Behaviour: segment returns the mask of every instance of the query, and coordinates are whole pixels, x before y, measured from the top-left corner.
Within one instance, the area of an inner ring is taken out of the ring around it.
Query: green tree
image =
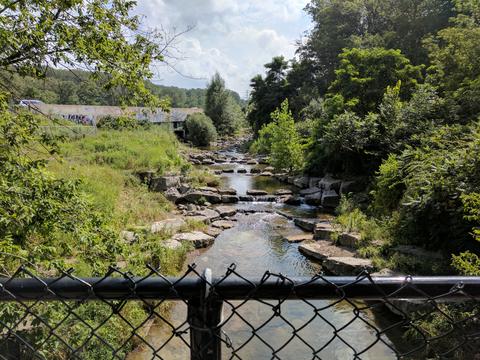
[[[288,63],[283,56],[278,57],[274,57],[270,63],[265,64],[266,72],[265,79],[260,75],[255,76],[251,81],[252,91],[250,97],[250,104],[247,118],[250,124],[256,133],[266,124],[272,120],[270,116],[281,104],[282,99],[288,98],[287,79]]]
[[[217,136],[217,133],[212,121],[209,117],[202,113],[196,113],[188,116],[185,123],[187,139],[192,142],[196,146],[203,146],[201,147],[209,146],[211,142],[216,140]]]
[[[291,173],[302,171],[304,164],[304,155],[300,137],[296,130],[295,123],[291,112],[288,106],[288,99],[281,103],[281,107],[277,109],[271,114],[272,122],[275,124],[271,132],[270,163],[278,170],[286,170]]]
[[[219,134],[224,135],[232,135],[238,128],[243,116],[240,108],[237,102],[233,99],[231,94],[225,87],[225,83],[218,72],[213,77],[207,88],[205,108],[205,114],[211,118]]]
[[[443,29],[425,41],[425,45],[429,52],[431,66],[428,70],[430,75],[428,80],[434,85],[438,87],[442,95],[447,99],[457,116],[451,120],[465,123],[477,118],[480,113],[480,18],[478,14],[478,5],[474,6],[472,1],[457,1],[457,9],[464,12],[454,19],[455,26]]]
[[[329,96],[340,95],[344,98],[349,108],[361,115],[365,115],[369,112],[377,110],[379,105],[388,86],[394,86],[400,80],[402,84],[400,96],[403,100],[408,99],[422,78],[420,66],[413,66],[407,58],[398,50],[389,50],[381,48],[365,49],[354,49],[345,49],[340,56],[341,62],[338,69],[335,72],[335,80],[331,85],[329,89]]]

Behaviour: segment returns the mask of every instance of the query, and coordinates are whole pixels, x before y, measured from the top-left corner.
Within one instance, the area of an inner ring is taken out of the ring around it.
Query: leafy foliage
[[[358,49],[354,48],[345,50],[339,55],[340,61],[339,66],[335,72],[336,76],[329,89],[329,94],[343,96],[348,107],[360,115],[364,115],[377,109],[388,86],[393,86],[399,82],[402,83],[400,97],[403,99],[408,99],[415,88],[417,83],[421,78],[421,67],[411,65],[409,60],[398,50],[389,50],[381,48],[363,49]]]
[[[116,116],[118,117],[108,115],[98,120],[97,125],[98,129],[117,130],[131,130],[139,128],[147,128],[147,129],[151,127],[151,123],[147,120],[138,120],[134,118],[126,116]]]
[[[185,124],[187,136],[187,139],[192,142],[196,146],[209,146],[210,142],[215,141],[217,136],[217,133],[212,121],[209,117],[202,113],[196,113],[188,116]]]
[[[256,151],[268,154],[270,155],[270,164],[278,170],[286,170],[293,173],[301,171],[304,165],[304,155],[300,137],[296,129],[294,120],[291,112],[288,107],[288,99],[281,104],[281,107],[275,110],[271,115],[273,121],[261,129],[259,133],[259,137],[252,146]]]

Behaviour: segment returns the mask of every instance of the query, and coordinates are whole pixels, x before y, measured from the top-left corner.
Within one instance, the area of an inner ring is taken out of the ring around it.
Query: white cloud
[[[149,27],[175,28],[181,30],[189,26],[194,26],[193,30],[182,36],[177,46],[185,60],[177,62],[175,69],[181,73],[201,80],[196,80],[183,77],[176,72],[163,67],[160,73],[163,84],[187,87],[204,87],[211,76],[218,70],[225,79],[228,87],[238,92],[241,96],[245,96],[248,89],[250,80],[255,74],[263,72],[263,66],[274,56],[283,55],[288,58],[294,55],[295,48],[294,43],[310,25],[309,20],[303,10],[308,0],[139,0],[137,13],[144,16],[143,21]]]

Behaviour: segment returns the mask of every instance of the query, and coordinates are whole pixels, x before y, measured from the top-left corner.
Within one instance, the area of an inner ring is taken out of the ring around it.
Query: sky
[[[179,37],[171,48],[174,58],[169,60],[174,67],[156,66],[154,83],[189,88],[204,88],[217,70],[225,80],[227,87],[238,92],[242,98],[246,98],[249,90],[250,79],[257,74],[264,73],[263,65],[271,60],[274,56],[283,55],[288,59],[294,57],[295,43],[311,25],[310,19],[303,10],[309,0],[139,0],[135,12],[142,17],[142,23],[148,28],[162,28],[171,34],[174,30],[178,33],[190,27],[194,29]]]

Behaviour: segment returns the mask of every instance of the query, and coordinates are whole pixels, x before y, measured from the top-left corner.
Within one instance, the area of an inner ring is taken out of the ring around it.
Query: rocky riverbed
[[[348,275],[357,274],[365,269],[372,271],[374,267],[368,259],[362,259],[355,251],[358,234],[339,233],[331,222],[332,216],[322,203],[334,205],[333,192],[340,196],[342,185],[328,177],[322,179],[288,178],[282,179],[282,175],[275,174],[262,158],[253,158],[238,151],[238,144],[229,144],[220,150],[204,152],[196,151],[188,156],[195,165],[215,174],[219,178],[207,187],[191,188],[182,177],[173,175],[161,179],[152,175],[143,177],[149,186],[165,193],[175,203],[177,208],[171,219],[162,220],[151,225],[151,231],[167,231],[173,235],[164,246],[175,248],[188,241],[196,248],[189,258],[196,263],[199,273],[208,266],[217,276],[225,273],[230,264],[235,263],[237,271],[245,277],[258,278],[268,271],[294,277],[311,277],[323,271],[334,274]],[[344,332],[343,336],[359,351],[365,348],[365,344],[375,341],[377,334],[362,322],[353,322]],[[326,301],[312,301],[314,308],[324,308],[322,316],[337,327],[351,320],[352,309],[337,307]],[[290,301],[282,304],[282,316],[293,322],[308,322],[312,315],[312,307],[300,301]],[[288,327],[270,321],[263,329],[262,337],[271,343],[287,341],[290,335]],[[258,321],[271,315],[271,309],[267,304],[248,302],[242,306],[242,315],[250,321]],[[222,327],[237,348],[248,332],[243,323],[236,315]],[[313,322],[304,336],[313,336],[312,342],[327,343],[332,336],[330,328],[326,328],[324,322]],[[180,359],[187,357],[186,348],[179,340],[174,339],[159,353],[163,358]],[[148,343],[160,344],[171,336],[171,330],[159,323],[152,325],[147,336]],[[266,358],[270,352],[255,338],[250,345],[241,351],[242,358]],[[319,354],[322,358],[350,358],[354,353],[332,343]],[[376,346],[362,355],[366,359],[383,359],[394,358],[393,353],[388,346]],[[285,358],[308,358],[308,351],[300,343],[292,342],[282,353]],[[179,327],[186,317],[186,308],[177,303],[171,310],[170,322]],[[151,348],[139,347],[128,359],[147,359],[152,357]],[[203,231],[183,232],[185,224],[191,221],[203,222],[206,226]],[[372,323],[376,323],[376,315],[372,313],[364,314]],[[317,202],[308,201],[310,195],[319,197]],[[230,314],[227,308],[223,317],[229,318]]]

